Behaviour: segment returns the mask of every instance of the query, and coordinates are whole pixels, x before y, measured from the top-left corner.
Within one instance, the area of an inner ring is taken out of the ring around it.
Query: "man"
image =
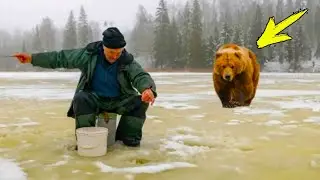
[[[142,129],[146,116],[146,112],[150,103],[152,105],[157,95],[155,82],[148,73],[144,71],[140,65],[136,62],[131,54],[127,52],[125,48],[126,42],[121,32],[115,27],[110,27],[103,32],[103,40],[90,43],[84,48],[48,52],[31,54],[22,53],[14,54],[21,63],[30,63],[34,66],[53,69],[58,68],[66,68],[70,69],[77,68],[82,72],[70,107],[68,111],[67,116],[75,119],[76,124],[75,128],[95,126],[95,122],[96,116],[103,111],[116,113],[122,115],[116,133],[116,139],[121,141],[128,146],[139,146],[142,138]]]

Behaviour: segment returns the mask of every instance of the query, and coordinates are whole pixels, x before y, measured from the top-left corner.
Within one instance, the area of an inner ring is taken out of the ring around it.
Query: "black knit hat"
[[[114,27],[109,27],[102,33],[103,37],[103,43],[105,47],[113,49],[122,48],[126,45],[126,42],[123,35],[119,30],[118,28]]]

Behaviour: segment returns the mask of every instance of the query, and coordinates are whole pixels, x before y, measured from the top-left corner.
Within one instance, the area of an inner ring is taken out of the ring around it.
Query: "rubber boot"
[[[83,127],[91,127],[95,126],[96,114],[89,114],[85,115],[82,115],[76,116],[76,129]]]
[[[140,142],[142,138],[142,130],[144,123],[145,119],[132,116],[130,116],[122,115],[119,124],[117,128],[116,136],[116,140],[119,140],[123,142],[123,144],[128,145],[126,146],[136,147],[140,145]]]

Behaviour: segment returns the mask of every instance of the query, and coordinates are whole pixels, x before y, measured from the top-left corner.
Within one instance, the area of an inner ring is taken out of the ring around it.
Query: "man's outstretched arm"
[[[85,66],[84,65],[86,62],[84,58],[85,56],[85,51],[84,47],[79,49],[64,50],[58,51],[45,52],[29,54],[21,53],[15,54],[15,55],[19,60],[22,63],[30,63],[34,66],[36,66],[49,69],[64,68],[69,69],[81,69]]]
[[[57,68],[76,69],[80,69],[84,66],[85,60],[83,59],[84,57],[85,49],[81,48],[82,49],[63,50],[59,51],[55,51],[39,53],[31,54],[31,64],[34,66],[38,66],[44,68],[56,69]]]

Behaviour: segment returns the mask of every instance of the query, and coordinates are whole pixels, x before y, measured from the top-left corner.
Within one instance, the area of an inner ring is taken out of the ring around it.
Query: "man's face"
[[[123,50],[123,48],[113,49],[108,48],[104,46],[103,45],[104,53],[104,54],[107,60],[111,63],[115,62],[121,55],[121,54]]]

